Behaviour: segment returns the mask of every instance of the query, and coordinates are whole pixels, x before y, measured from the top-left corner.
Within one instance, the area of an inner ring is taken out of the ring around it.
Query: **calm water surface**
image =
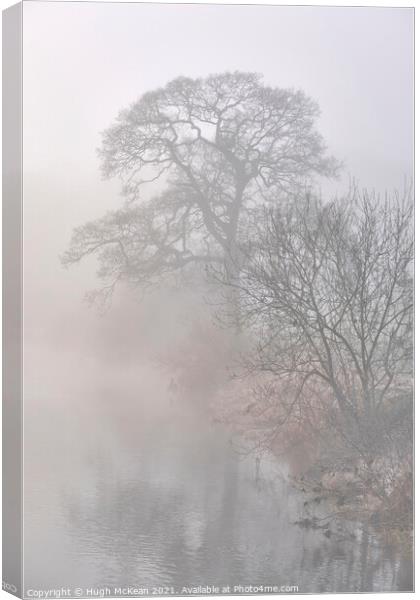
[[[32,402],[26,434],[25,461],[25,586],[27,590],[65,587],[164,586],[231,585],[299,585],[299,592],[344,592],[408,590],[412,588],[411,561],[398,548],[385,546],[369,532],[356,528],[354,540],[337,534],[328,538],[321,532],[304,530],[293,522],[304,515],[304,498],[289,485],[278,467],[263,459],[259,480],[255,476],[255,463],[252,457],[245,458],[233,450],[225,433],[202,418],[185,416],[185,411],[168,404],[166,411],[140,410],[135,400],[113,391],[98,390],[95,403],[88,397],[75,408],[70,401]]]

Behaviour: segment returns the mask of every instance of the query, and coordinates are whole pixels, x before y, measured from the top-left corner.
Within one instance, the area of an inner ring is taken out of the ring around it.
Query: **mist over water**
[[[254,455],[237,452],[229,427],[215,419],[210,408],[220,383],[229,376],[226,369],[231,341],[228,332],[218,326],[212,286],[165,285],[153,291],[120,288],[104,315],[82,301],[86,292],[98,286],[97,265],[92,257],[66,271],[60,261],[74,228],[121,206],[120,181],[102,181],[95,149],[100,145],[100,134],[131,101],[181,75],[195,78],[235,70],[263,73],[265,82],[272,87],[301,89],[321,105],[320,130],[330,151],[345,165],[340,179],[319,182],[327,198],[347,192],[349,178],[355,178],[362,188],[398,189],[412,170],[412,15],[410,10],[337,8],[84,3],[37,2],[25,4],[24,75],[24,158],[25,180],[24,207],[24,381],[25,385],[24,504],[25,589],[173,586],[178,592],[183,586],[298,585],[300,592],[404,591],[413,588],[412,563],[403,548],[389,545],[360,524],[342,523],[342,531],[328,537],[323,530],[304,529],[294,523],[304,517],[306,496],[288,482],[289,464],[264,456],[258,469]],[[160,183],[150,185],[143,199],[161,191]]]
[[[287,482],[287,465],[264,457],[257,475],[254,455],[239,454],[231,444],[228,429],[212,421],[205,407],[209,395],[203,386],[203,400],[171,393],[171,369],[145,356],[156,357],[180,344],[186,312],[178,311],[176,294],[158,293],[148,305],[135,305],[142,334],[129,333],[130,312],[123,298],[105,316],[90,313],[92,332],[84,332],[88,341],[77,347],[70,331],[63,337],[59,353],[47,344],[26,346],[27,384],[33,395],[26,405],[25,454],[25,589],[46,589],[64,587],[172,586],[241,585],[297,585],[302,592],[400,590],[411,589],[411,562],[395,548],[384,546],[373,534],[353,524],[338,537],[327,538],[323,532],[306,530],[294,524],[304,513],[305,497]],[[173,319],[167,337],[158,331],[168,326],[158,318],[165,314]],[[148,334],[146,324],[154,312],[156,326]],[[131,361],[121,354],[123,347],[130,348]],[[125,344],[119,344],[114,333],[118,330]],[[189,300],[197,302],[197,294]]]

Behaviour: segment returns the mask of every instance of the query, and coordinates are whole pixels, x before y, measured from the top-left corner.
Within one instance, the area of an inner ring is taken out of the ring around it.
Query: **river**
[[[119,391],[117,382],[110,386],[88,386],[76,403],[68,389],[61,398],[41,395],[28,403],[25,436],[25,587],[26,591],[62,588],[99,589],[123,586],[145,587],[166,586],[177,593],[185,586],[241,586],[298,586],[299,592],[357,592],[410,590],[412,586],[412,563],[399,548],[386,545],[370,531],[354,525],[352,538],[336,534],[327,538],[324,532],[304,529],[294,523],[304,515],[304,496],[287,482],[286,470],[264,458],[257,478],[254,457],[240,455],[230,443],[228,433],[204,417],[168,401],[148,396],[141,401],[124,387]]]

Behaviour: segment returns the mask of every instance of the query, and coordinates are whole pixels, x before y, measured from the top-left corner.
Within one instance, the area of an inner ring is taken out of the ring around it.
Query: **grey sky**
[[[327,186],[328,192],[346,188],[349,174],[366,187],[388,188],[401,187],[405,176],[411,177],[413,122],[413,13],[412,9],[234,6],[212,5],[173,5],[28,2],[24,8],[24,147],[26,238],[28,242],[38,240],[37,253],[27,259],[27,280],[32,292],[44,302],[48,276],[60,277],[57,293],[80,299],[85,283],[80,276],[62,272],[57,256],[65,247],[73,227],[119,204],[119,183],[101,181],[95,149],[100,143],[100,131],[110,125],[117,113],[144,92],[155,88],[180,75],[195,77],[228,70],[258,71],[264,74],[266,82],[274,86],[300,88],[319,102],[322,112],[319,126],[333,154],[346,164],[340,181]]]
[[[413,72],[412,11],[408,9],[241,6],[201,5],[163,5],[29,2],[25,6],[25,112],[27,132],[25,157],[38,168],[52,161],[61,164],[63,160],[82,170],[78,175],[83,176],[87,167],[96,166],[95,148],[99,131],[109,125],[118,111],[146,91],[162,85],[177,75],[201,76],[226,70],[248,70],[262,72],[270,85],[301,88],[318,101],[323,113],[320,127],[335,154],[346,162],[347,168],[365,184],[396,185],[402,174],[411,172]]]

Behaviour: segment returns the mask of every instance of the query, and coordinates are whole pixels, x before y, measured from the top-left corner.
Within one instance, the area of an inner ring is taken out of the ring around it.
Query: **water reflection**
[[[194,417],[189,420],[173,407],[165,418],[139,415],[134,402],[118,398],[118,413],[98,421],[98,412],[58,408],[52,403],[38,408],[27,422],[25,500],[27,515],[25,526],[25,586],[29,588],[172,585],[176,587],[202,585],[298,585],[301,592],[345,592],[407,590],[412,588],[411,563],[395,548],[384,548],[370,532],[360,531],[356,539],[327,538],[322,532],[305,530],[292,523],[302,514],[303,500],[287,483],[276,466],[263,461],[259,481],[255,480],[254,460],[240,458],[232,449],[225,433]]]

